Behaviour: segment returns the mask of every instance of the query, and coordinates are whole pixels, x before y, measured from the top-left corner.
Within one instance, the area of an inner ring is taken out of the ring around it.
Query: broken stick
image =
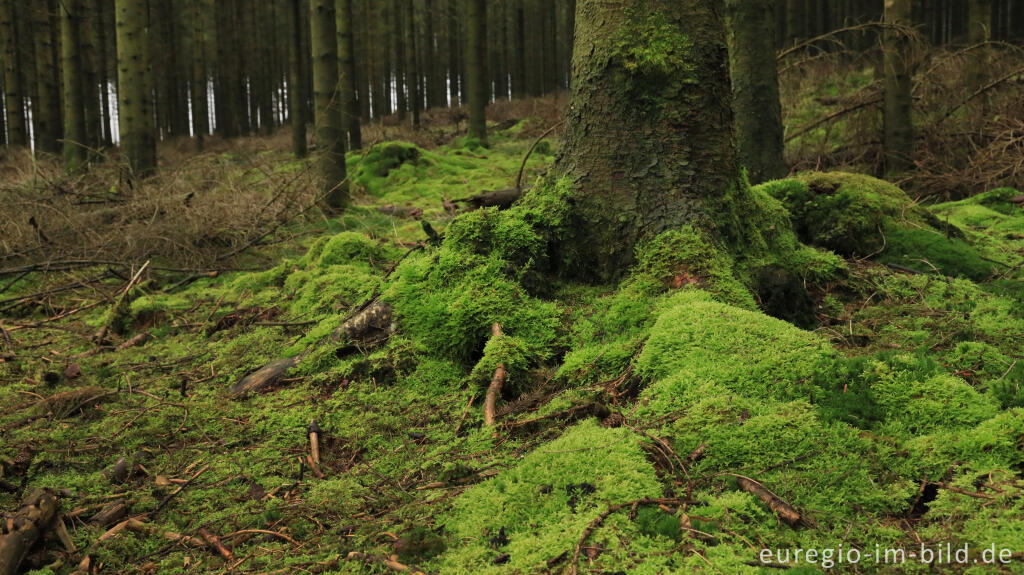
[[[506,377],[506,369],[504,363],[499,363],[489,386],[485,397],[484,412],[485,425],[492,426],[495,422],[495,407],[498,397],[500,397],[502,388]],[[502,337],[502,329],[500,324],[495,322],[492,327],[492,337],[497,338]]]

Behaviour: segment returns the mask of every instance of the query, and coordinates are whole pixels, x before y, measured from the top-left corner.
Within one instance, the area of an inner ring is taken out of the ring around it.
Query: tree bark
[[[66,171],[76,171],[85,163],[87,156],[87,145],[85,129],[82,68],[80,38],[82,16],[83,12],[80,0],[61,0],[60,13],[62,71],[64,94],[64,123],[63,156]]]
[[[356,97],[355,72],[352,8],[352,0],[337,0],[336,6],[337,12],[336,16],[338,52],[338,59],[340,79],[339,89],[340,107],[343,128],[347,131],[351,150],[357,150],[362,148],[359,106]]]
[[[783,126],[775,52],[773,0],[728,0],[728,24],[733,100],[739,158],[748,171],[749,180],[753,184],[784,177],[787,172],[783,156]]]
[[[883,120],[884,131],[883,140],[885,155],[886,173],[891,174],[903,172],[911,167],[912,162],[914,139],[912,121],[912,78],[910,68],[910,42],[905,31],[899,28],[911,26],[911,0],[885,0],[884,9],[884,21],[887,25],[883,35],[883,63],[884,85]]]
[[[116,0],[116,16],[118,79],[118,114],[121,150],[126,157],[133,175],[143,177],[153,172],[156,167],[156,143],[153,113],[147,28],[147,0]]]
[[[635,245],[664,231],[690,222],[728,241],[738,232],[725,215],[731,208],[731,196],[742,186],[733,137],[733,120],[722,0],[632,0],[624,2],[582,0],[577,3],[572,99],[556,172],[571,179],[574,221],[568,223],[561,247],[563,274],[607,282],[621,277],[633,262]]]
[[[331,212],[342,212],[348,205],[349,199],[345,160],[345,132],[342,124],[341,103],[337,93],[338,81],[337,32],[334,0],[311,0],[310,5],[311,38],[313,65],[316,140],[320,178],[320,187],[326,209]]]
[[[489,98],[487,82],[488,77],[486,67],[487,56],[486,27],[486,0],[465,0],[466,37],[465,68],[469,113],[469,136],[485,142],[487,137],[486,120],[486,109]]]

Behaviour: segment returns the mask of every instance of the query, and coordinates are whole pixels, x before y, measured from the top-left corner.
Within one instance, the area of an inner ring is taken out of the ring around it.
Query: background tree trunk
[[[60,14],[62,69],[64,93],[64,125],[63,156],[66,170],[73,171],[78,170],[87,159],[87,145],[84,100],[83,95],[82,60],[83,54],[80,43],[82,12],[81,0],[62,0],[59,10]]]
[[[351,149],[356,150],[362,148],[359,107],[356,98],[355,71],[352,10],[352,0],[338,0],[336,4],[337,13],[336,17],[339,71],[340,75],[339,94],[343,129],[347,131]]]
[[[152,104],[152,92],[150,79],[149,44],[147,33],[147,0],[116,0],[116,21],[118,80],[118,114],[121,149],[127,159],[133,175],[143,177],[153,172],[156,167],[156,148],[155,129]]]
[[[728,22],[731,71],[739,158],[748,171],[751,184],[784,177],[787,172],[783,156],[783,126],[775,52],[774,0],[728,0]]]
[[[313,64],[315,120],[317,153],[321,179],[321,188],[326,208],[332,212],[341,212],[347,207],[349,200],[345,161],[345,132],[342,124],[340,99],[336,92],[338,85],[337,29],[334,0],[312,0],[310,4],[312,60]]]
[[[3,63],[5,107],[7,123],[7,145],[12,146],[28,146],[28,141],[24,110],[24,93],[22,89],[21,64],[23,60],[19,57],[18,44],[18,32],[16,24],[16,5],[15,0],[0,0],[0,32],[2,38],[4,57]]]
[[[483,142],[487,139],[486,116],[486,109],[489,98],[486,64],[487,59],[486,24],[486,0],[466,0],[465,7],[466,36],[465,67],[469,112],[469,128],[468,135]]]
[[[307,154],[307,141],[305,105],[305,82],[301,75],[302,69],[302,30],[303,12],[300,0],[290,0],[290,9],[291,36],[289,43],[289,59],[288,94],[290,123],[292,132],[292,148],[294,155],[298,158],[304,158]]]
[[[899,28],[911,25],[911,0],[885,0],[884,22],[888,25],[883,34],[883,63],[884,85],[883,122],[884,129],[883,140],[886,162],[886,172],[890,174],[906,171],[912,165],[913,147],[912,104],[912,79],[909,63],[910,42],[905,30]]]
[[[988,69],[990,65],[990,49],[985,43],[991,40],[992,0],[969,0],[968,43],[972,46],[978,46],[970,49],[967,70],[967,87],[971,93],[983,87],[988,80]],[[971,103],[972,110],[980,117],[985,115],[989,98],[985,94],[974,99]]]
[[[51,6],[48,0],[31,3],[31,9],[34,13],[33,26],[33,37],[35,48],[35,61],[37,84],[36,98],[33,103],[32,115],[35,132],[36,150],[57,154],[61,149],[60,141],[62,132],[60,106],[60,79],[51,18]]]
[[[627,272],[633,261],[636,243],[688,222],[716,232],[715,216],[721,214],[730,193],[742,185],[735,152],[725,31],[720,0],[632,0],[624,2],[581,0],[577,5],[572,99],[557,171],[572,181],[575,220],[567,224],[568,235],[561,246],[563,274],[608,282]],[[728,235],[730,231],[723,223],[718,235]]]

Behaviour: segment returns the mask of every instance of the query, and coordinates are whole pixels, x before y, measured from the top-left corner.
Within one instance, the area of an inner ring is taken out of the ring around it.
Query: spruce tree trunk
[[[743,185],[736,157],[722,0],[631,0],[623,2],[580,0],[577,5],[571,104],[556,171],[571,181],[574,210],[560,247],[564,275],[610,281],[627,272],[634,259],[635,245],[666,230],[690,223],[730,242],[737,230],[726,215],[732,209],[731,198]]]
[[[352,0],[337,0],[336,7],[337,44],[339,72],[340,76],[339,93],[343,128],[348,134],[350,149],[357,150],[362,148],[361,138],[360,111],[356,96],[354,48],[352,11]]]
[[[37,84],[36,98],[33,103],[32,114],[37,152],[59,153],[61,149],[60,141],[62,132],[60,106],[60,80],[50,12],[50,2],[43,0],[30,5],[34,15],[32,34],[35,46],[35,61]]]
[[[338,60],[337,47],[338,43],[334,0],[311,0],[310,5],[311,40],[314,88],[315,121],[317,152],[321,181],[320,185],[326,210],[338,213],[347,207],[349,199],[345,160],[345,131],[342,125],[341,103],[336,90],[338,86]]]
[[[486,64],[487,60],[486,23],[486,0],[465,0],[466,43],[465,58],[465,67],[469,113],[469,126],[468,135],[473,138],[477,138],[484,143],[487,137],[486,120],[486,109],[489,98]]]
[[[80,37],[82,14],[81,0],[62,0],[60,8],[61,47],[62,61],[62,75],[64,91],[64,121],[63,160],[68,171],[76,171],[85,163],[87,156],[87,145],[85,128],[82,68]]]
[[[147,0],[116,0],[116,27],[118,74],[118,113],[121,150],[127,159],[133,176],[144,177],[156,169],[156,141],[152,102],[152,91],[150,77],[150,70],[147,10]]]
[[[305,106],[305,81],[301,76],[302,68],[302,30],[303,12],[300,0],[290,0],[291,8],[291,35],[289,43],[289,59],[288,96],[290,123],[292,132],[292,148],[294,155],[298,158],[304,158],[307,154],[307,142]]]
[[[783,157],[783,126],[775,52],[773,0],[727,0],[727,13],[733,98],[739,158],[748,171],[749,182],[756,184],[785,176],[787,172]]]
[[[12,146],[28,146],[28,141],[24,110],[24,97],[18,46],[18,34],[15,17],[15,0],[0,0],[0,34],[2,38],[4,57],[4,85],[5,107],[7,122],[7,145]]]
[[[399,122],[404,122],[408,111],[407,91],[408,83],[405,73],[406,56],[405,52],[407,48],[404,37],[404,10],[401,5],[401,0],[392,0],[389,7],[389,25],[388,36],[391,40],[391,60],[393,72],[393,80],[396,92],[397,113]]]
[[[884,85],[883,120],[884,131],[883,139],[887,174],[902,173],[912,166],[914,139],[912,121],[912,79],[909,60],[910,43],[905,31],[891,26],[905,27],[911,25],[911,0],[885,0],[884,9],[884,21],[888,26],[883,33],[883,63]]]

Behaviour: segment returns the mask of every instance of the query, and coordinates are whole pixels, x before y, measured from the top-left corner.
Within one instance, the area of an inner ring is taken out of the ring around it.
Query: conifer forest
[[[1024,0],[0,0],[0,575],[308,574],[805,575],[1024,575]]]

